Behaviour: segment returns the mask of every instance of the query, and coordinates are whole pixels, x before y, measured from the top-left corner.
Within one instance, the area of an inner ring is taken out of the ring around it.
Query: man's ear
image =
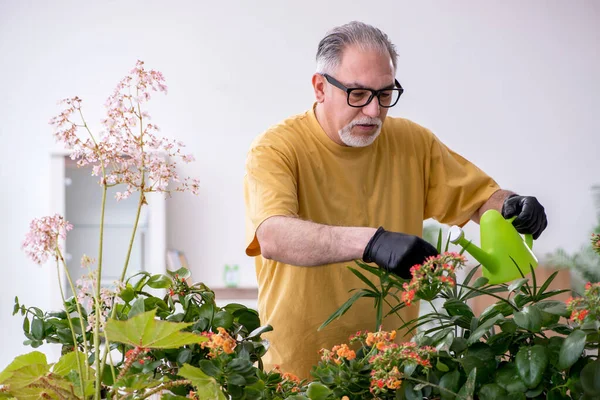
[[[325,99],[325,83],[326,83],[325,79],[321,74],[315,73],[312,77],[312,83],[315,94],[316,101],[319,103],[323,103]]]

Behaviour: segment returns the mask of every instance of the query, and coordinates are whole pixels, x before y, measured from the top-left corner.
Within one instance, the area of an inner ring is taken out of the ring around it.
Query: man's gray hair
[[[320,41],[316,57],[317,69],[316,73],[333,73],[340,64],[343,52],[347,47],[355,45],[362,49],[379,50],[390,55],[393,65],[395,71],[396,69],[398,55],[394,46],[389,39],[387,35],[377,28],[362,22],[353,21],[344,25],[336,27],[329,31],[324,38]]]

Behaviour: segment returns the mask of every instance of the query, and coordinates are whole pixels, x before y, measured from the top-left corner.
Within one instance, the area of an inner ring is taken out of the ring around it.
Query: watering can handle
[[[533,239],[532,234],[525,234],[524,237],[526,245],[531,249],[532,249],[533,245]],[[508,219],[508,221],[512,223],[516,216]]]

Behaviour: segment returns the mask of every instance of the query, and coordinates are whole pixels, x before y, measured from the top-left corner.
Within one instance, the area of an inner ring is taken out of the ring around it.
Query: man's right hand
[[[370,240],[365,248],[362,259],[366,262],[375,262],[378,266],[387,270],[405,279],[411,279],[410,268],[417,264],[422,264],[428,257],[435,256],[439,254],[435,247],[423,239],[417,236],[394,232],[387,231],[380,227]]]

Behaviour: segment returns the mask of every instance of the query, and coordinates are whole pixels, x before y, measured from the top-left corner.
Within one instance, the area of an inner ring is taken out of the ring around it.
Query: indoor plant
[[[279,371],[263,372],[260,360],[268,345],[259,336],[271,327],[261,327],[257,312],[237,303],[217,308],[213,292],[203,284],[188,283],[189,272],[185,269],[152,275],[146,272],[128,276],[127,271],[142,208],[147,205],[149,192],[198,192],[198,180],[178,178],[175,160],[193,162],[193,157],[182,152],[183,143],[156,136],[158,129],[143,108],[155,92],[166,92],[163,75],[158,71],[146,69],[139,60],[129,74],[121,80],[107,102],[107,116],[103,123],[105,130],[99,137],[93,135],[82,114],[82,100],[78,97],[64,100],[65,109],[50,122],[56,129],[55,138],[64,143],[79,166],[89,166],[99,179],[102,201],[97,258],[83,256],[81,266],[89,270],[88,277],[74,283],[65,264],[62,244],[72,226],[62,216],[57,215],[34,219],[23,245],[24,250],[38,264],[54,261],[58,274],[66,274],[73,297],[66,298],[61,288],[64,309],[48,313],[36,307],[27,307],[15,299],[14,313],[24,316],[23,328],[28,344],[35,348],[45,343],[62,345],[62,357],[54,364],[48,364],[45,354],[36,351],[17,357],[0,375],[0,398],[37,399],[146,398],[160,392],[163,398],[177,398],[183,396],[206,399],[243,398],[269,398],[293,392],[297,382]],[[113,289],[101,286],[104,252],[104,214],[108,187],[123,188],[115,194],[117,202],[137,195],[137,210],[127,253],[121,275]]]
[[[600,397],[600,362],[598,358],[600,319],[599,297],[600,285],[588,283],[583,297],[569,300],[566,304],[552,298],[567,290],[547,290],[556,273],[543,282],[537,282],[534,269],[522,272],[531,274],[509,284],[487,285],[487,278],[481,277],[471,282],[477,268],[470,271],[462,283],[456,282],[455,268],[461,268],[465,261],[461,255],[447,252],[448,244],[445,253],[411,269],[413,279],[407,282],[380,269],[358,262],[358,268],[349,269],[367,284],[368,288],[358,290],[324,325],[331,323],[341,316],[359,297],[372,297],[375,301],[377,327],[381,322],[383,302],[394,305],[390,312],[396,312],[418,300],[430,302],[441,298],[444,306],[398,327],[400,333],[413,334],[413,347],[437,350],[428,354],[426,366],[397,357],[393,385],[385,386],[383,393],[372,390],[380,383],[374,377],[383,372],[373,360],[358,356],[341,360],[341,369],[324,360],[313,372],[323,386],[323,399],[346,396],[350,399],[367,398],[413,399],[432,398],[451,399],[455,398],[502,399],[591,399]],[[474,314],[466,300],[482,295],[494,296],[498,301],[479,315]],[[371,394],[360,393],[342,389],[357,381],[370,384]],[[376,276],[379,285],[374,284],[364,275],[365,271]],[[594,247],[598,252],[600,247],[599,237],[593,236]],[[321,372],[329,365],[328,375]],[[419,326],[433,326],[419,331]],[[441,251],[441,239],[437,247]]]

